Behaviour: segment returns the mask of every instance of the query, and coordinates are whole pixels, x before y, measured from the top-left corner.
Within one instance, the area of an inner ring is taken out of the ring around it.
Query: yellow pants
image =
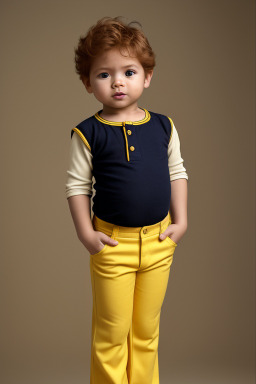
[[[90,267],[93,301],[91,347],[91,353],[90,384],[159,384],[158,353],[160,314],[168,283],[170,269],[173,259],[173,255],[177,244],[167,236],[165,240],[159,239],[159,235],[166,230],[167,226],[171,224],[170,211],[167,216],[157,224],[141,227],[127,227],[115,225],[102,220],[94,215],[92,221],[94,229],[101,232],[118,241],[118,245],[112,246],[107,244],[97,253],[90,256]]]

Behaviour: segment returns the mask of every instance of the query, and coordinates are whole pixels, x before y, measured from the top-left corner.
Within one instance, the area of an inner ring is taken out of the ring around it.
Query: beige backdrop
[[[103,16],[125,16],[128,21],[139,20],[156,54],[157,64],[150,88],[145,90],[138,106],[171,116],[180,134],[182,155],[189,177],[188,230],[176,251],[161,317],[159,353],[161,384],[254,384],[255,332],[255,168],[255,9],[254,0],[128,1],[6,1],[1,1],[1,214],[1,384],[89,384],[91,319],[92,303],[88,252],[78,240],[65,196],[65,187],[71,128],[100,109],[102,105],[85,90],[74,69],[74,49],[81,34]]]

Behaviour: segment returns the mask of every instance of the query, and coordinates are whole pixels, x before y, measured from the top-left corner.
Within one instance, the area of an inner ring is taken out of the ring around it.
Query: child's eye
[[[99,77],[101,77],[101,75],[106,75],[104,74],[108,75],[108,73],[101,73],[100,72]],[[102,78],[107,78],[105,77],[104,77]]]
[[[127,70],[126,73],[129,72],[131,72],[135,74],[136,72],[133,70]],[[129,75],[128,77],[130,77]]]

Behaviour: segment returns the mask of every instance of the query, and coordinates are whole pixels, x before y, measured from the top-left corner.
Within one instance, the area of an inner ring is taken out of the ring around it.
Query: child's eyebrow
[[[100,67],[102,68],[97,68],[93,71],[96,72],[97,72],[101,70],[108,70],[112,68],[104,67]],[[133,67],[140,68],[135,64],[129,64],[120,68],[124,69],[123,68]]]

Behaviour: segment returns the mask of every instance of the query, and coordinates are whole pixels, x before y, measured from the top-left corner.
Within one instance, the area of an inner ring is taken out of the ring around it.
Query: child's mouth
[[[112,96],[116,99],[122,99],[127,95],[125,94],[116,94]]]

